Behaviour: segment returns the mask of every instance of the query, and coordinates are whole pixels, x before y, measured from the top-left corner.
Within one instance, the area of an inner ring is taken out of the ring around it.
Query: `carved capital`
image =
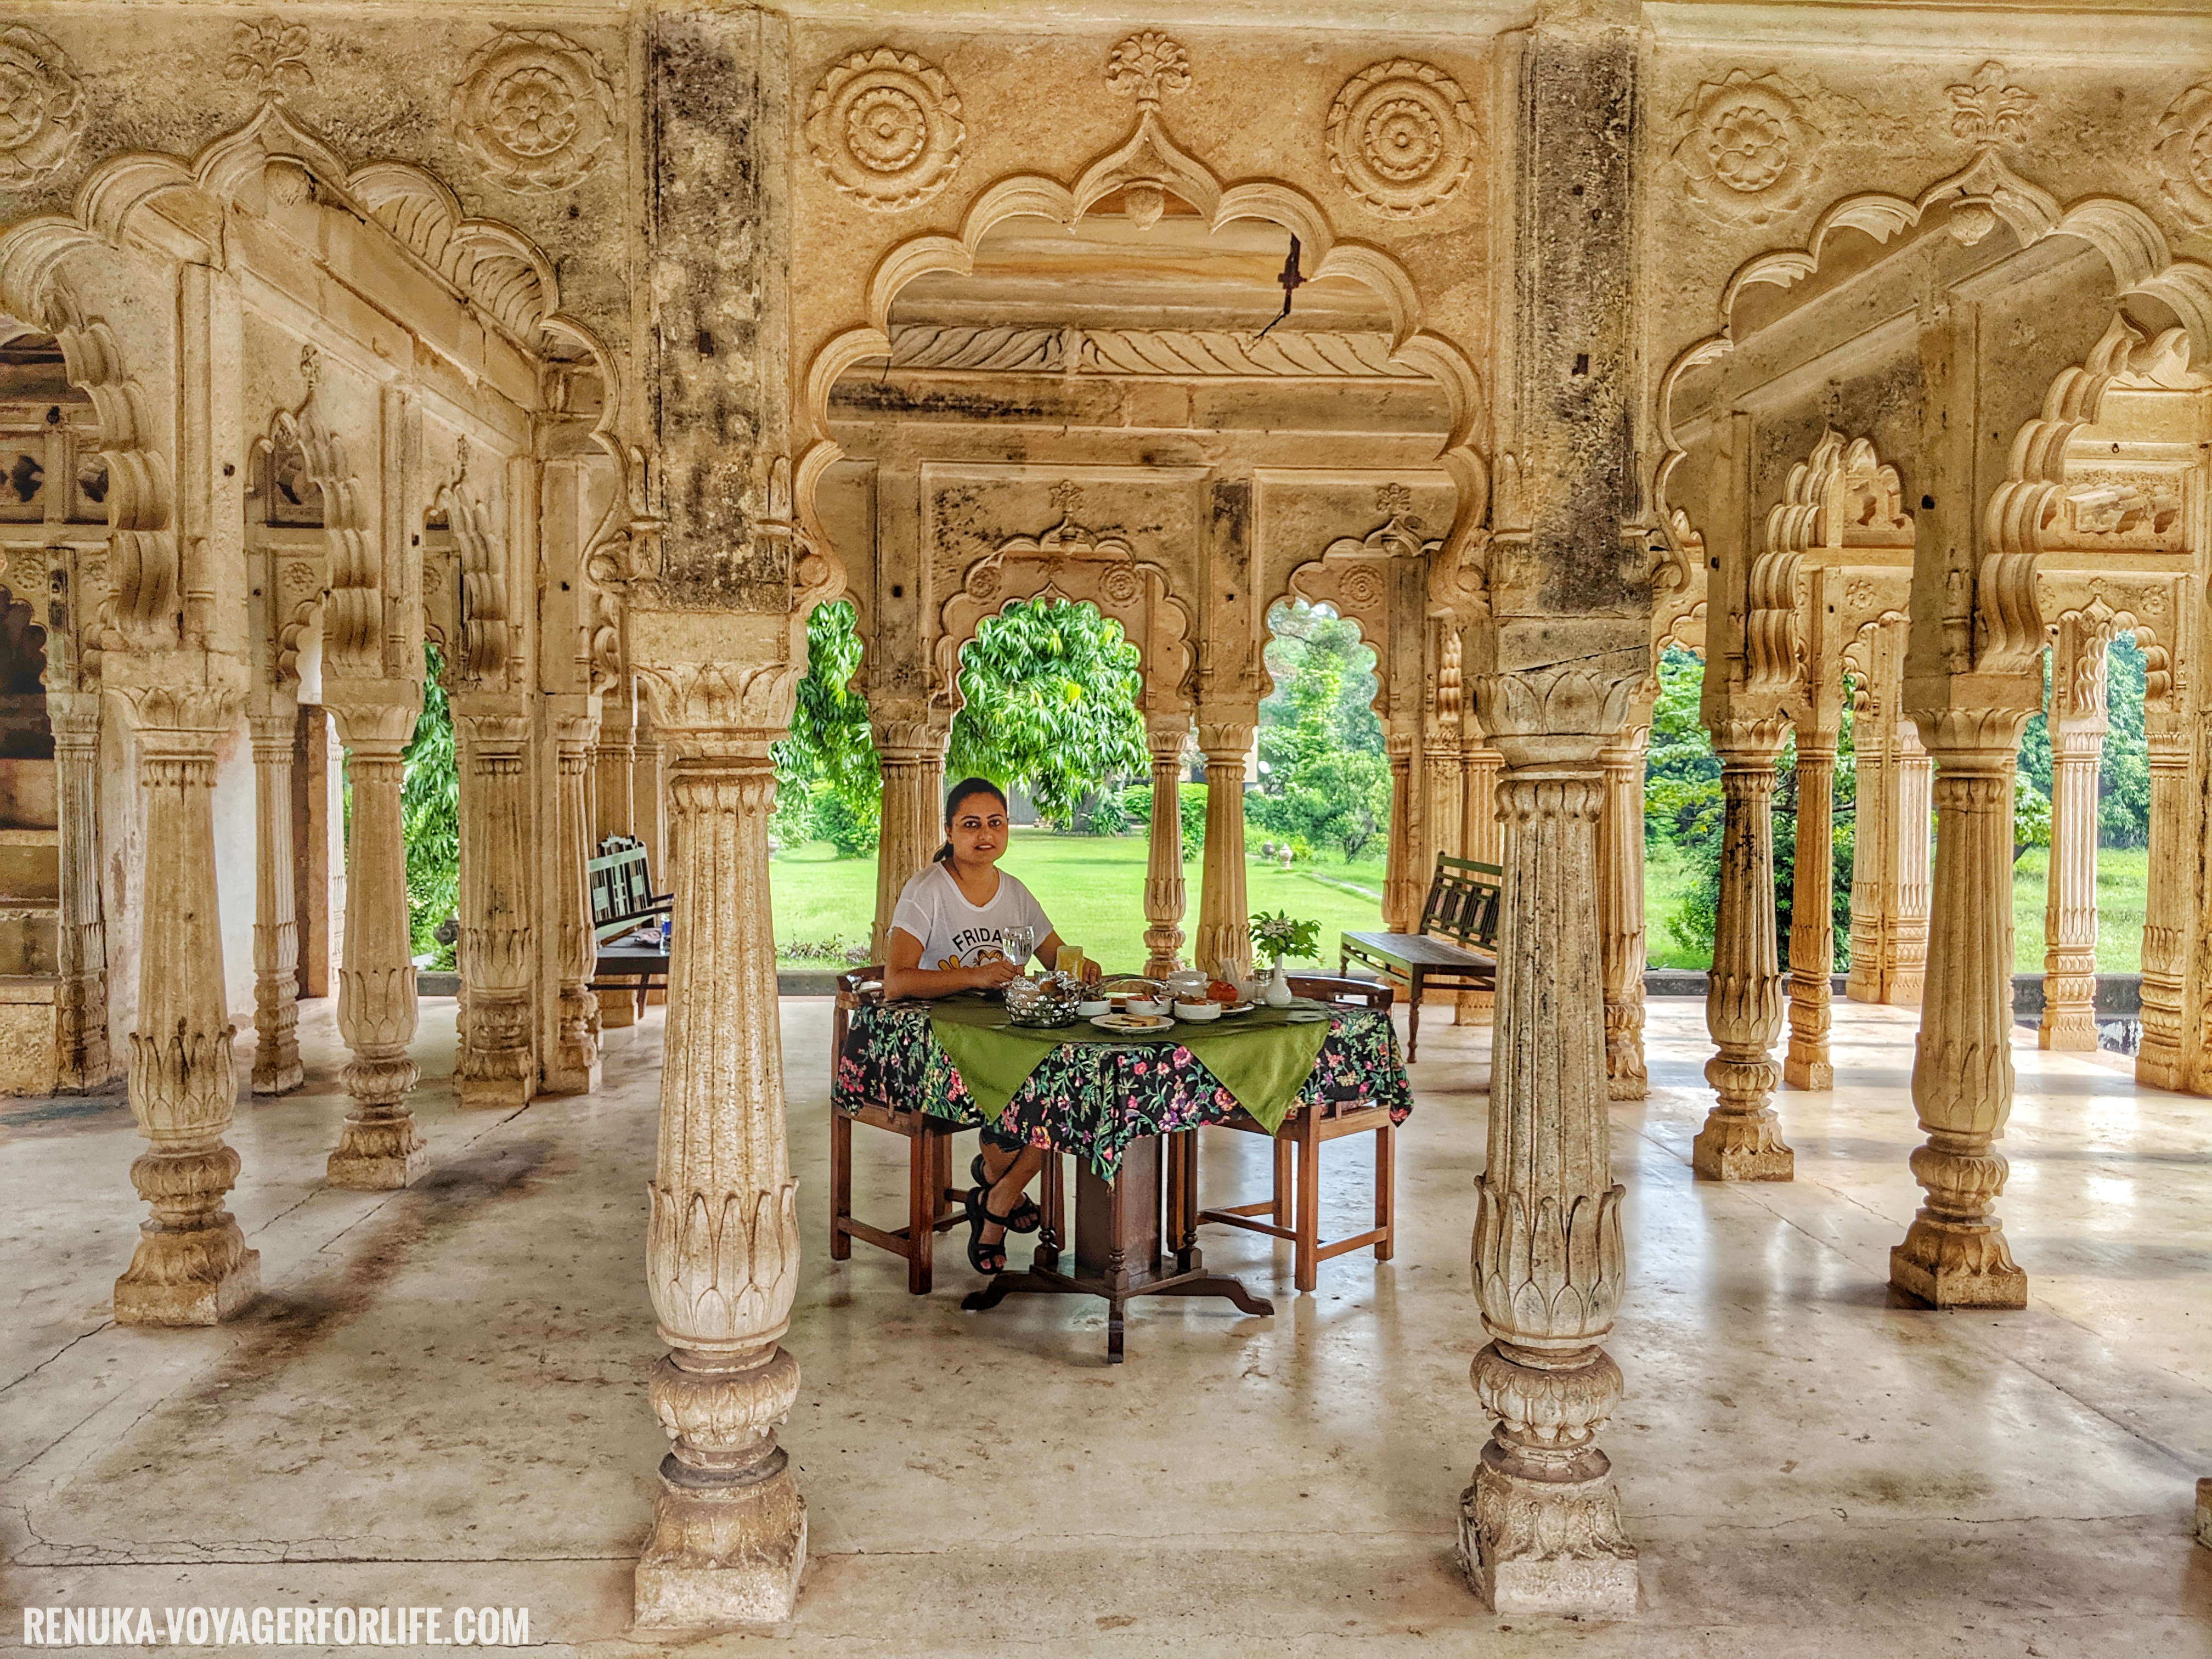
[[[1471,677],[1470,683],[1481,728],[1510,767],[1537,766],[1557,761],[1593,759],[1626,724],[1632,696],[1646,677],[1645,665],[1632,658],[1616,665],[1608,659],[1603,667],[1553,667]]]
[[[1180,714],[1164,714],[1147,716],[1146,723],[1146,744],[1153,769],[1176,767],[1180,765],[1184,744],[1192,727],[1188,716]]]
[[[333,715],[342,744],[357,757],[396,759],[412,737],[423,701],[421,685],[414,681],[325,681],[325,705]]]
[[[119,714],[129,722],[142,754],[151,756],[174,755],[211,758],[216,744],[235,729],[243,710],[244,696],[237,688],[223,685],[111,684],[106,689]]]
[[[803,665],[783,662],[751,666],[696,662],[637,667],[638,678],[647,691],[655,734],[678,754],[733,752],[739,748],[761,752],[787,729]]]

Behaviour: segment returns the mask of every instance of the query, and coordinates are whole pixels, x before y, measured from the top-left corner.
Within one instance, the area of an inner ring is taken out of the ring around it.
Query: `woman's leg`
[[[982,1146],[983,1170],[986,1176],[985,1208],[989,1214],[1010,1216],[1042,1168],[1048,1149],[1025,1145],[1010,1146],[987,1131]],[[985,1244],[1003,1243],[1006,1231],[1001,1224],[986,1223],[979,1236]]]

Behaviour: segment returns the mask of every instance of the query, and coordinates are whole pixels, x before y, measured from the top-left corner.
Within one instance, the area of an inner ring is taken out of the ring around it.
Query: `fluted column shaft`
[[[2205,1091],[2203,1081],[2190,1074],[2201,1063],[2202,1045],[2190,1041],[2191,982],[2197,918],[2192,915],[2201,890],[2202,783],[2192,733],[2197,722],[2191,716],[2160,710],[2147,713],[2147,740],[2150,787],[2149,876],[2141,963],[2142,1040],[2135,1066],[2137,1081],[2163,1088]]]
[[[213,1324],[239,1310],[259,1292],[258,1260],[222,1201],[237,1180],[241,1160],[223,1139],[234,1114],[234,1035],[228,1012],[216,876],[212,799],[217,746],[230,734],[239,705],[217,693],[118,692],[133,712],[139,781],[145,811],[138,1024],[130,1038],[128,1099],[148,1148],[131,1166],[132,1182],[150,1209],[130,1267],[114,1285],[114,1310],[118,1323],[166,1326]]]
[[[373,689],[390,698],[325,691],[349,762],[352,805],[348,834],[345,927],[337,1002],[338,1029],[351,1054],[342,1080],[354,1103],[327,1167],[328,1182],[341,1188],[386,1189],[406,1187],[428,1170],[428,1159],[407,1100],[420,1075],[408,1051],[418,1019],[407,904],[402,803],[403,755],[419,713],[419,690],[401,682]]]
[[[286,698],[280,711],[249,717],[256,794],[256,915],[253,937],[256,982],[256,1048],[250,1088],[255,1094],[278,1095],[299,1088],[305,1079],[297,1041],[298,929],[295,890],[291,784],[297,725],[296,710]]]
[[[1923,718],[1922,730],[1940,768],[1935,787],[1938,826],[1927,984],[1911,1079],[1913,1103],[1928,1140],[1911,1155],[1911,1171],[1927,1195],[1902,1244],[1891,1251],[1891,1283],[1936,1306],[2024,1307],[2027,1278],[2013,1263],[1994,1206],[2008,1174],[2006,1161],[1992,1147],[2009,1113],[2014,1082],[2010,1054],[2012,931],[2011,878],[2014,757],[2025,712],[1993,710],[1945,713]]]
[[[463,1107],[503,1109],[523,1105],[535,1096],[538,1078],[531,997],[537,946],[531,906],[529,745],[532,723],[520,697],[488,698],[478,694],[456,693],[454,719],[460,771],[459,821],[464,845],[460,872],[459,963],[470,1010],[453,1073],[457,1103]]]
[[[1642,1099],[1648,1091],[1648,1078],[1643,1041],[1645,1006],[1643,979],[1646,953],[1644,883],[1644,767],[1649,726],[1638,723],[1601,754],[1605,792],[1599,830],[1599,918],[1605,1015],[1607,1093],[1613,1099]]]
[[[944,726],[922,720],[883,720],[873,723],[873,737],[882,775],[875,914],[872,932],[871,961],[884,962],[892,916],[905,884],[927,866],[943,841],[944,763],[949,732]]]
[[[1390,778],[1390,817],[1386,841],[1383,919],[1387,930],[1402,933],[1417,931],[1426,889],[1427,872],[1419,868],[1412,786],[1415,738],[1411,732],[1401,728],[1386,731],[1385,745]]]
[[[1884,1000],[1895,1006],[1919,1006],[1928,964],[1930,922],[1930,821],[1933,763],[1912,720],[1900,721],[1895,774],[1897,816],[1895,851],[1896,906],[1890,975]]]
[[[88,692],[50,692],[46,702],[53,738],[58,817],[57,1087],[65,1092],[100,1089],[108,1084],[113,1072],[108,1030],[105,929],[99,888],[98,789],[99,695]]]
[[[1497,790],[1503,768],[1503,755],[1479,737],[1465,744],[1462,757],[1464,797],[1462,822],[1464,856],[1473,861],[1496,866],[1503,865],[1503,836],[1498,810]],[[1488,990],[1467,990],[1457,994],[1454,1023],[1477,1024],[1492,1023],[1495,994]]]
[[[1850,962],[1844,994],[1852,1000],[1871,1003],[1884,1001],[1889,964],[1893,956],[1897,775],[1893,705],[1883,705],[1864,693],[1856,711],[1855,741],[1856,821],[1849,932]]]
[[[1833,1074],[1830,1048],[1834,944],[1832,895],[1833,882],[1832,800],[1836,754],[1833,735],[1799,731],[1796,751],[1797,805],[1793,860],[1792,922],[1789,943],[1789,1042],[1782,1077],[1794,1088],[1824,1091],[1832,1088]]]
[[[1200,743],[1206,759],[1207,795],[1200,912],[1195,954],[1197,966],[1218,977],[1249,975],[1252,958],[1244,848],[1243,793],[1246,763],[1255,728],[1253,723],[1209,721],[1201,716]]]
[[[764,744],[690,732],[668,779],[674,901],[672,975],[657,1162],[650,1194],[647,1276],[660,1336],[671,1347],[651,1381],[653,1405],[674,1447],[662,1465],[653,1532],[636,1571],[636,1622],[648,1628],[771,1623],[789,1616],[805,1550],[805,1509],[775,1431],[797,1396],[799,1368],[782,1346],[798,1278],[799,1243],[787,1150],[767,843],[775,781]]]
[[[556,1063],[544,1070],[549,1092],[591,1092],[600,1082],[601,1025],[597,1000],[588,988],[596,962],[596,942],[592,923],[587,866],[591,853],[588,778],[599,717],[593,713],[558,715],[552,723],[556,746],[558,860],[553,894],[558,945],[558,1011]]]
[[[1775,720],[1731,721],[1713,734],[1723,770],[1724,817],[1714,960],[1709,982],[1706,1020],[1717,1052],[1705,1069],[1717,1101],[1692,1145],[1692,1166],[1700,1178],[1725,1180],[1790,1180],[1795,1156],[1782,1139],[1771,1100],[1780,1074],[1771,1053],[1781,1027],[1782,996],[1776,937],[1771,826],[1776,758],[1783,737],[1783,723]]]
[[[1622,1531],[1609,1461],[1595,1438],[1622,1394],[1622,1374],[1601,1345],[1612,1326],[1626,1275],[1620,1187],[1611,1179],[1604,1052],[1596,845],[1605,780],[1595,760],[1512,768],[1498,788],[1507,851],[1486,1165],[1479,1185],[1473,1278],[1489,1341],[1473,1361],[1472,1379],[1484,1408],[1498,1421],[1461,1505],[1461,1561],[1492,1606],[1633,1607],[1636,1554]]]
[[[2052,1049],[2094,1051],[2098,1046],[2095,1010],[2098,913],[2096,885],[2099,775],[2104,733],[2101,728],[2053,723],[2051,734],[2052,789],[2051,805],[2051,842],[2046,896],[2044,1006],[2039,1029],[2039,1046]]]
[[[1179,714],[1148,718],[1146,732],[1150,760],[1152,798],[1145,903],[1146,918],[1145,974],[1154,977],[1174,972],[1182,965],[1182,951],[1185,938],[1182,926],[1187,902],[1182,848],[1181,793],[1182,747],[1188,728],[1188,719]]]

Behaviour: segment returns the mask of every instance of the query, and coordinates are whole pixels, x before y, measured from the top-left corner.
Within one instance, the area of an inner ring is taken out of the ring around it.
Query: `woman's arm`
[[[946,969],[925,969],[920,966],[923,942],[902,928],[895,927],[890,931],[883,992],[887,999],[944,997],[966,989],[994,987],[1018,975],[1018,969],[1005,960]]]

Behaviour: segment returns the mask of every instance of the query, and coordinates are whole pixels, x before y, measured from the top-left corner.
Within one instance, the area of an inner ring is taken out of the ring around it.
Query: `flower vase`
[[[1278,961],[1267,980],[1263,994],[1265,1002],[1271,1007],[1281,1008],[1289,1006],[1292,1000],[1288,975],[1281,963]]]

